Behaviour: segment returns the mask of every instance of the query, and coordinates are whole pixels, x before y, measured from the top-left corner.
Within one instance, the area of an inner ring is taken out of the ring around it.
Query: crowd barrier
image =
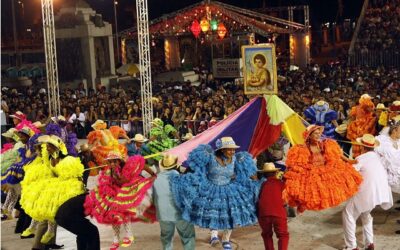
[[[400,52],[395,50],[381,50],[379,51],[355,51],[349,54],[349,62],[350,66],[378,67],[382,66],[389,67],[396,67],[396,68],[400,67]]]

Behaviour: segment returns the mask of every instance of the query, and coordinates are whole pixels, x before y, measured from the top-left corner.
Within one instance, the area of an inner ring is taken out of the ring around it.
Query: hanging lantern
[[[223,23],[219,23],[217,29],[217,33],[219,38],[222,39],[224,38],[227,32],[227,30],[224,24]]]
[[[203,18],[200,22],[201,31],[202,30],[205,34],[210,28],[210,24],[206,18]]]
[[[192,23],[190,30],[191,30],[193,34],[196,38],[200,35],[201,29],[199,22],[196,20],[195,19]]]
[[[210,25],[211,23],[211,29],[212,31],[216,31],[218,27],[218,21],[216,20],[211,20]]]

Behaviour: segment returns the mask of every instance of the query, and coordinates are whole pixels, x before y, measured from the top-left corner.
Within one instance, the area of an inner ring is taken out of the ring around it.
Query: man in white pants
[[[360,217],[362,222],[364,246],[366,250],[374,250],[373,231],[373,219],[370,213],[377,205],[379,205],[386,210],[393,206],[393,200],[391,190],[388,181],[387,172],[382,164],[378,155],[374,152],[374,148],[380,144],[373,135],[366,134],[361,138],[357,138],[357,142],[362,146],[362,154],[355,159],[359,162],[354,167],[360,172],[363,177],[363,181],[357,193],[349,200],[342,213],[344,232],[344,236],[346,247],[343,249],[358,250],[356,236],[356,220]]]

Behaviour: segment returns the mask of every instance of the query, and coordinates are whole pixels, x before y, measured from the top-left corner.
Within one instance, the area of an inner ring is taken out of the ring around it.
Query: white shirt
[[[371,151],[357,157],[356,159],[358,162],[354,167],[360,172],[363,178],[363,181],[360,186],[358,192],[350,199],[353,199],[356,209],[361,213],[372,210],[375,206],[379,205],[386,210],[393,206],[393,200],[390,185],[389,187],[387,173],[380,159],[378,154],[373,151]]]
[[[81,112],[78,117],[77,117],[76,113],[72,114],[72,115],[68,121],[70,123],[74,123],[75,120],[78,120],[83,127],[85,126],[85,117],[84,113]]]

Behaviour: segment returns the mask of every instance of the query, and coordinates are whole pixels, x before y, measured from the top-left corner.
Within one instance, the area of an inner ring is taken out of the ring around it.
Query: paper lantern
[[[210,25],[211,23],[211,28],[213,31],[217,30],[218,26],[218,21],[216,20],[211,20]]]
[[[193,34],[196,38],[200,35],[201,29],[199,22],[196,20],[195,19],[192,23],[190,30],[191,30]]]
[[[227,32],[227,30],[224,24],[223,23],[219,23],[217,29],[217,33],[219,38],[222,39],[224,38]]]
[[[200,22],[201,31],[202,30],[205,34],[210,28],[210,24],[206,18],[203,18]]]

